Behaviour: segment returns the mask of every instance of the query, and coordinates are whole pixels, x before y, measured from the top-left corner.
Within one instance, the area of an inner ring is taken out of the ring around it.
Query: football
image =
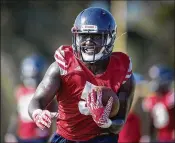
[[[117,114],[119,110],[119,105],[120,107],[119,102],[119,100],[116,93],[110,88],[102,86],[95,87],[96,90],[102,90],[102,102],[105,107],[108,101],[111,96],[113,97],[113,103],[110,115],[109,117],[111,118],[117,115]]]

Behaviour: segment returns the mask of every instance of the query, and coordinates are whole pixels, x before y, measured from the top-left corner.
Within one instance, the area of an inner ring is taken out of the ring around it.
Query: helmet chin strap
[[[86,53],[82,52],[82,57],[85,61],[92,62],[99,60],[103,55],[103,50],[104,52],[105,48],[104,46],[100,51],[99,53],[95,54],[95,58],[94,59],[94,55],[90,55]]]

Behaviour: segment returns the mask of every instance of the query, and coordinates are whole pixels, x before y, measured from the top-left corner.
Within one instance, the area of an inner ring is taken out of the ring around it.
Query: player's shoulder
[[[125,54],[127,53],[119,52],[113,52],[112,55],[112,57],[117,58],[121,60],[126,60],[130,59],[129,55]]]
[[[121,52],[113,52],[112,54],[112,58],[114,58],[116,60],[120,61],[120,62],[125,64],[126,62],[126,64],[131,62],[131,58],[129,57],[130,56],[125,53]]]
[[[58,65],[60,69],[61,75],[65,75],[67,72],[69,63],[71,62],[73,57],[73,53],[72,46],[68,45],[63,45],[58,48],[57,49],[55,52],[54,56],[55,60]]]
[[[54,56],[58,56],[57,57],[62,59],[66,57],[68,53],[69,54],[73,52],[72,47],[73,46],[67,45],[62,45],[56,49],[55,54]]]
[[[124,84],[129,78],[130,80],[130,78],[132,74],[132,63],[130,57],[126,54],[122,52],[113,52],[111,56],[111,61],[112,65],[111,63],[111,68],[114,69],[120,70],[123,75],[122,78],[123,76],[122,84]]]
[[[57,51],[72,51],[72,46],[70,45],[63,45],[59,46],[56,50]]]
[[[130,57],[128,57],[130,56],[125,53],[121,52],[113,52],[111,56],[114,60],[118,67],[121,67],[125,69],[128,69],[129,72],[132,71],[132,62]]]

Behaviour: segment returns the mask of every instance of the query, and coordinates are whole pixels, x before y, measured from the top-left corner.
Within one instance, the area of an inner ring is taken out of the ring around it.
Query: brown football
[[[112,117],[116,116],[118,112],[120,104],[119,106],[119,100],[116,93],[110,88],[102,86],[97,86],[99,87],[95,87],[95,89],[100,90],[102,90],[102,102],[105,107],[108,101],[111,96],[113,97],[113,103],[111,112],[109,117],[111,118]]]

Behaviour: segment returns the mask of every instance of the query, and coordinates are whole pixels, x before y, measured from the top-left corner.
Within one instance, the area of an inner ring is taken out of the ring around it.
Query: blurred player
[[[44,108],[56,95],[58,103],[58,111],[59,113],[57,121],[57,130],[52,139],[52,143],[67,143],[65,142],[78,143],[115,143],[118,137],[117,135],[124,124],[127,115],[131,105],[133,97],[134,85],[134,80],[132,74],[132,66],[130,58],[126,54],[119,52],[112,53],[114,42],[116,37],[117,27],[113,16],[107,11],[103,9],[94,7],[83,10],[77,17],[72,29],[73,37],[73,41],[72,46],[62,46],[57,49],[55,53],[55,61],[48,69],[42,81],[38,87],[34,96],[29,106],[29,113],[38,126],[42,129],[50,127],[52,121],[50,112]],[[109,100],[106,106],[103,105],[101,99],[101,92],[97,92],[97,94],[93,94],[92,90],[94,86],[105,86],[111,88],[119,98],[120,103],[116,108],[120,108],[117,115],[110,119],[109,116],[111,109],[113,100],[112,96]]]
[[[165,67],[161,66],[154,66],[150,69],[149,73],[153,80],[151,86],[152,86],[155,93],[148,97],[144,100],[143,105],[144,110],[149,112],[151,116],[152,120],[150,131],[150,136],[149,134],[150,140],[152,140],[151,138],[154,133],[155,129],[156,131],[156,140],[160,142],[174,142],[175,140],[175,115],[174,117],[175,109],[174,92],[171,88],[170,89],[173,78],[173,71]]]
[[[142,95],[144,91],[142,87],[143,85],[144,79],[142,75],[137,73],[135,73],[133,74],[136,82],[136,90],[134,91],[138,91],[135,94],[131,108],[131,109],[128,115],[126,122],[124,126],[119,134],[119,138],[118,142],[121,143],[138,143],[140,141],[141,135],[141,120],[139,115],[138,114],[137,103],[135,103],[139,101],[138,99],[143,96],[144,95]]]
[[[18,86],[15,94],[15,98],[17,103],[17,110],[11,118],[11,121],[8,130],[7,134],[5,136],[5,142],[9,143],[9,142],[30,143],[46,143],[50,135],[50,129],[45,129],[43,130],[39,129],[33,121],[28,114],[28,106],[31,99],[43,75],[44,69],[46,65],[46,63],[43,57],[37,55],[34,55],[27,57],[22,61],[21,68],[21,78],[22,84]]]

